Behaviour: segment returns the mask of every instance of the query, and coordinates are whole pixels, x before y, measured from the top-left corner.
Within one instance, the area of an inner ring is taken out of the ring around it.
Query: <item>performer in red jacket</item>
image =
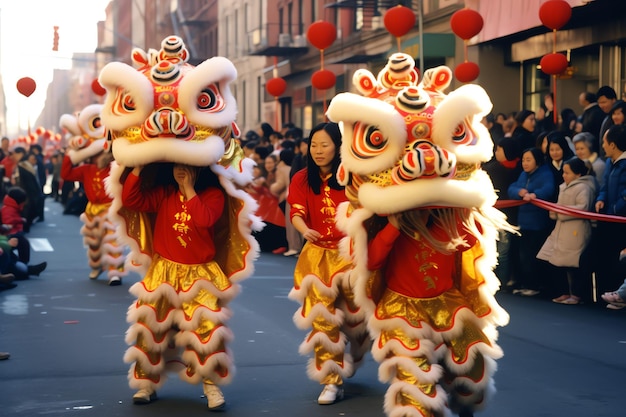
[[[115,232],[115,225],[108,217],[108,211],[112,201],[105,189],[105,179],[109,176],[111,163],[113,159],[111,152],[105,150],[104,130],[99,121],[100,117],[101,105],[93,104],[84,109],[77,115],[63,115],[59,124],[76,134],[70,140],[70,148],[62,161],[61,176],[64,181],[77,181],[82,182],[88,202],[85,210],[80,217],[83,223],[81,230],[84,244],[87,249],[88,262],[91,269],[89,278],[95,281],[102,272],[106,270],[109,286],[115,286],[121,285],[123,276],[127,275],[124,265],[125,260],[124,251],[124,246],[118,243]]]

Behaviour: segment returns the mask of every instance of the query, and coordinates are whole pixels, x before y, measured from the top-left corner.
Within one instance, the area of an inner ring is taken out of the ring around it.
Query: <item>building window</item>
[[[524,62],[523,67],[524,80],[523,85],[523,108],[535,111],[538,109],[543,102],[543,97],[551,91],[551,76],[543,72],[539,67],[539,62],[536,60]]]

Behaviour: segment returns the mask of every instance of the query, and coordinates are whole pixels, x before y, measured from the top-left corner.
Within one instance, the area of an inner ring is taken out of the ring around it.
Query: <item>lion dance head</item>
[[[329,119],[340,124],[343,135],[338,179],[344,184],[348,201],[340,206],[337,219],[338,225],[347,235],[342,244],[343,251],[354,260],[353,280],[363,283],[355,288],[362,304],[367,306],[372,297],[371,271],[367,270],[367,246],[372,234],[383,227],[389,215],[398,216],[401,228],[408,233],[429,240],[428,225],[434,219],[441,224],[450,225],[449,242],[432,241],[436,250],[447,251],[464,238],[453,219],[461,218],[464,225],[472,230],[481,245],[481,281],[476,287],[486,282],[487,293],[494,294],[500,285],[492,270],[497,258],[495,243],[499,229],[509,227],[503,214],[493,207],[497,199],[491,180],[480,166],[492,157],[493,145],[489,132],[481,121],[493,106],[484,88],[473,84],[464,85],[449,93],[445,92],[452,80],[452,71],[444,66],[427,69],[421,80],[412,57],[401,52],[389,57],[387,64],[376,76],[364,69],[356,71],[353,77],[353,84],[358,93],[340,93],[331,100],[327,113]],[[493,312],[499,312],[502,324],[509,319],[505,311],[493,304]]]
[[[258,254],[257,242],[251,236],[251,229],[261,228],[261,221],[253,215],[257,203],[241,189],[252,179],[253,161],[246,159],[236,139],[240,135],[235,120],[237,113],[236,101],[230,90],[230,83],[236,79],[237,72],[232,62],[223,57],[212,57],[195,66],[188,63],[190,57],[182,39],[176,36],[169,36],[162,41],[160,50],[143,50],[136,48],[132,51],[132,66],[119,62],[111,62],[100,71],[99,82],[107,91],[101,114],[107,133],[107,147],[112,151],[115,161],[107,186],[114,199],[112,210],[117,216],[122,232],[131,248],[130,265],[145,270],[151,259],[151,233],[153,220],[121,206],[121,186],[131,167],[146,166],[141,175],[154,175],[176,163],[208,168],[218,179],[228,198],[223,217],[215,228],[215,240],[229,243],[221,247],[216,259],[233,280],[244,278],[252,274],[252,261]]]

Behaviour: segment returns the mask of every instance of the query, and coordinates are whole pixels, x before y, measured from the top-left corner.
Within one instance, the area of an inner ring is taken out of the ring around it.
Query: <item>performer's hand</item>
[[[321,234],[315,230],[310,228],[309,228],[303,233],[303,237],[307,240],[312,242],[316,242],[321,236]]]
[[[397,229],[400,229],[399,220],[399,216],[401,215],[397,213],[393,213],[395,214],[392,214],[387,217],[390,224]]]

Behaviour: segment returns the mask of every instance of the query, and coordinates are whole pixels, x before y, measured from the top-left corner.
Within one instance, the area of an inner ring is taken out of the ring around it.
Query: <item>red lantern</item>
[[[312,74],[311,80],[311,84],[316,88],[320,90],[324,90],[332,88],[336,82],[336,76],[332,71],[328,70],[319,70]]]
[[[544,55],[540,61],[541,69],[544,73],[551,75],[555,75],[559,74],[563,72],[567,69],[568,65],[568,61],[566,56],[562,54],[557,53],[553,53]]]
[[[399,5],[398,6],[388,9],[384,16],[384,24],[388,32],[389,32],[396,37],[401,37],[407,34],[415,24],[415,16],[413,12],[410,8]]]
[[[310,43],[318,49],[322,50],[326,49],[332,45],[336,39],[337,33],[336,27],[331,23],[323,21],[317,21],[310,25],[307,31],[307,38]]]
[[[104,96],[106,93],[106,89],[99,83],[98,79],[94,79],[91,84],[91,88],[94,93],[95,94],[99,96]]]
[[[283,78],[277,77],[271,79],[266,82],[266,91],[271,95],[275,97],[279,97],[286,91],[287,85],[286,81]]]
[[[469,9],[463,9],[454,13],[451,18],[450,23],[453,32],[459,37],[464,40],[468,40],[477,35],[482,30],[484,22],[482,16],[476,11]]]
[[[17,81],[17,88],[20,93],[26,97],[29,97],[34,92],[36,88],[36,84],[34,80],[32,78],[28,77],[23,77]]]
[[[570,18],[572,13],[571,7],[567,1],[561,0],[549,0],[540,6],[539,14],[540,19],[544,25],[553,30],[558,30],[566,24]]]
[[[473,81],[479,76],[480,71],[479,67],[476,63],[470,62],[465,62],[458,65],[455,69],[454,74],[457,79],[461,82],[466,83]]]

